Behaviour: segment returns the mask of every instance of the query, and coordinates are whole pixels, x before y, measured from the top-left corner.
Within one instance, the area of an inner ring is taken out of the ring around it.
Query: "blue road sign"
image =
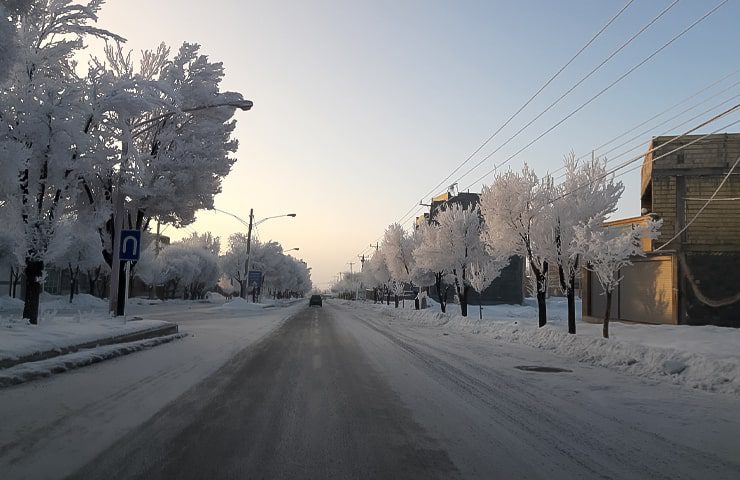
[[[141,230],[121,230],[120,247],[120,260],[125,261],[139,261],[141,241]]]
[[[248,276],[248,286],[251,287],[255,287],[260,288],[262,285],[262,272],[260,271],[249,271]]]

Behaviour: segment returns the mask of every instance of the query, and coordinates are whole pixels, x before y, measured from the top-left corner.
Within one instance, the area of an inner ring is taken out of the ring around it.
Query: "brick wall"
[[[715,198],[688,229],[686,235],[687,248],[704,251],[740,251],[740,201],[722,201],[723,198],[740,198],[740,171],[738,176],[733,175],[725,184]],[[685,210],[687,223],[695,216],[698,211],[706,202],[719,185],[722,180],[721,176],[688,178],[686,184],[686,201]]]
[[[645,195],[650,197],[649,205],[643,204],[652,212],[660,215],[664,222],[656,246],[661,245],[675,235],[681,227],[690,221],[711,196],[740,154],[740,134],[721,134],[710,136],[665,157],[659,158],[650,164],[650,160],[696,140],[698,136],[690,136],[668,143],[674,137],[655,137],[651,146],[657,150],[646,158],[645,164],[652,168],[643,168],[643,173],[651,176],[650,193]],[[740,169],[736,169],[717,195],[716,200],[712,202],[682,236],[671,245],[671,249],[679,248],[680,241],[684,250],[695,251],[740,251],[740,201],[721,201],[727,199],[740,197]],[[645,178],[642,185],[647,185]]]

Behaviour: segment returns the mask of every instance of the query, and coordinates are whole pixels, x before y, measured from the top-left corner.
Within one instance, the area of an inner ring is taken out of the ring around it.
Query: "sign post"
[[[139,261],[141,248],[141,230],[121,230],[118,254],[120,261],[125,264],[125,279],[122,285],[119,283],[117,292],[110,292],[117,295],[116,310],[116,316],[125,316],[125,309],[128,296],[130,269],[130,261]]]

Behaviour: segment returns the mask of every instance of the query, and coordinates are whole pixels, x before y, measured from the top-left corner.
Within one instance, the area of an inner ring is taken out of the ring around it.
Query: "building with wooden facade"
[[[643,161],[641,176],[641,206],[645,216],[608,222],[604,228],[630,228],[632,224],[645,221],[648,214],[663,219],[660,237],[645,242],[646,257],[634,259],[633,266],[622,269],[622,282],[613,296],[612,319],[648,323],[731,326],[740,328],[740,166],[727,176],[740,155],[740,132],[705,136],[654,137]],[[584,270],[583,277],[583,317],[603,318],[605,298],[595,276]],[[716,198],[708,201],[716,190]],[[717,190],[724,178],[726,182]]]

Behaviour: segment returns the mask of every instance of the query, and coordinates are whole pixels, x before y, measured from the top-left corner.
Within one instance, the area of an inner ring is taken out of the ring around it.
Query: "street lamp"
[[[245,270],[244,281],[247,282],[247,288],[243,288],[240,296],[246,299],[246,297],[248,286],[249,266],[251,246],[251,234],[253,226],[256,226],[268,220],[276,218],[287,217],[296,217],[297,213],[291,213],[267,217],[256,221],[255,223],[254,219],[253,208],[250,209],[249,219],[248,223],[243,220],[234,214],[220,209],[214,208],[214,210],[228,215],[236,219],[248,227],[247,242],[247,254],[245,262]],[[297,247],[293,250],[299,250]]]
[[[109,306],[109,311],[115,316],[121,316],[125,314],[125,305],[127,294],[126,288],[127,276],[124,280],[124,285],[120,283],[121,267],[120,251],[121,245],[121,233],[123,229],[124,204],[125,198],[121,191],[123,180],[124,165],[128,158],[129,141],[123,140],[121,154],[121,166],[116,184],[112,192],[114,206],[113,239],[113,259],[111,269],[111,274]],[[158,121],[162,120],[181,113],[188,113],[221,107],[231,107],[246,111],[250,110],[253,106],[253,102],[249,100],[239,99],[181,109],[176,111],[170,111],[150,119],[139,122],[130,126],[130,141],[153,128]],[[135,128],[141,128],[134,132]]]

